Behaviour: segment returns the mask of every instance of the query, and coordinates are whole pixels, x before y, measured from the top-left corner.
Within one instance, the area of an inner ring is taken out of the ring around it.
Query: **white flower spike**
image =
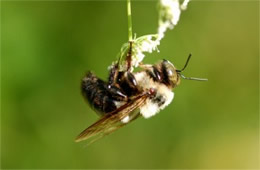
[[[182,11],[183,10],[186,10],[187,8],[187,6],[190,0],[184,0],[184,1],[181,6]]]
[[[180,4],[179,0],[160,0],[159,9],[159,21],[158,30],[157,34],[152,34],[143,36],[136,38],[133,39],[132,54],[132,61],[131,65],[134,67],[130,69],[132,70],[136,67],[138,67],[140,62],[142,61],[145,56],[144,52],[152,53],[155,49],[158,53],[159,52],[158,47],[160,45],[160,41],[162,40],[165,35],[165,32],[169,29],[173,29],[177,24],[180,18],[181,12],[183,10],[187,9],[187,6],[190,0],[184,0],[182,4]],[[126,47],[128,43],[124,44],[119,55],[120,59],[120,62],[124,55],[125,57],[127,52],[128,51]],[[124,62],[122,62],[120,66],[120,70],[124,70],[126,67]]]

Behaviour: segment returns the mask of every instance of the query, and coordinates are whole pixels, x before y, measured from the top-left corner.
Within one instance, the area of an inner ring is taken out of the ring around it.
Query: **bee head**
[[[191,54],[190,54],[184,66],[181,70],[176,69],[174,65],[169,61],[164,59],[164,60],[153,66],[152,65],[152,70],[147,70],[148,74],[153,78],[153,80],[164,84],[170,88],[173,88],[179,85],[180,84],[180,80],[181,78],[191,80],[203,81],[207,81],[207,79],[198,78],[190,77],[185,77],[182,73],[185,69],[186,68],[191,57]]]
[[[173,88],[179,85],[180,81],[180,73],[179,75],[176,69],[173,64],[169,61],[164,59],[162,62],[162,72],[164,79],[164,84],[168,85],[172,88]]]

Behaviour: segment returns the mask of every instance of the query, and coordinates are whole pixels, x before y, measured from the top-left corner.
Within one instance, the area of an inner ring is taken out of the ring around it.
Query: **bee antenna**
[[[203,81],[208,81],[208,79],[201,78],[187,77],[183,76],[185,75],[179,74],[182,78],[189,80]]]
[[[181,70],[177,70],[175,71],[180,72],[184,71],[187,66],[192,55],[191,53],[190,53],[183,68]]]

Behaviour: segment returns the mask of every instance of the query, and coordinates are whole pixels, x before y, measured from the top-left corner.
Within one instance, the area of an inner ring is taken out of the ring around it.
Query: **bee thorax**
[[[156,82],[145,72],[140,72],[135,74],[135,77],[137,81],[137,84],[144,90],[154,89],[156,90],[154,95],[151,98],[147,99],[146,103],[141,107],[140,108],[140,112],[144,118],[149,118],[152,116],[153,116],[170,104],[174,97],[174,94],[171,89],[162,83]]]

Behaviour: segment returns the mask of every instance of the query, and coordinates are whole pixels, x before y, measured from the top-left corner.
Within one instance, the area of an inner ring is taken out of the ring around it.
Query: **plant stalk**
[[[132,23],[131,8],[131,0],[127,0],[127,8],[128,22],[128,40],[131,41],[132,41]]]

